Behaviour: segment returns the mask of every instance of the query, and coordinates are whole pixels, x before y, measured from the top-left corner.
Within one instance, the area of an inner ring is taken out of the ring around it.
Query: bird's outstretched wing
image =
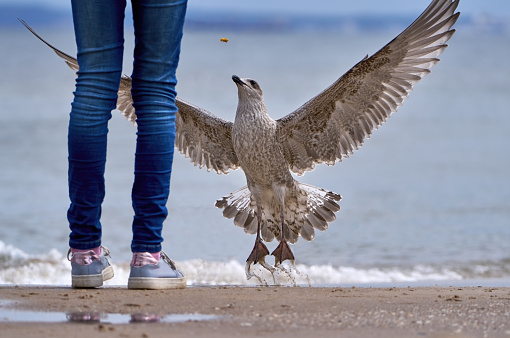
[[[231,170],[239,169],[239,162],[233,147],[231,131],[232,131],[232,122],[227,121],[220,118],[205,110],[177,98],[176,104],[179,111],[176,118],[176,139],[175,144],[178,150],[185,156],[190,158],[193,163],[201,168],[205,166],[209,170],[214,170],[219,174],[223,173],[226,174]]]
[[[226,173],[239,167],[238,159],[233,148],[231,135],[232,123],[222,119],[205,110],[177,98],[176,103],[178,110],[176,118],[176,140],[175,145],[182,154],[190,158],[193,163],[201,168],[205,166],[209,170],[213,170],[219,173]],[[131,79],[128,75],[123,75],[120,82],[118,94],[117,108],[129,121],[136,123],[136,117],[135,110],[132,104],[131,87]],[[18,19],[25,27],[63,59],[70,68],[77,72],[79,69],[77,59],[57,49],[43,39],[29,26],[23,20]]]
[[[403,32],[372,56],[366,57],[325,90],[292,113],[278,120],[278,134],[291,170],[299,175],[314,168],[315,164],[324,163],[331,165],[342,158],[347,157],[360,147],[365,139],[402,105],[416,83],[429,73],[431,68],[439,61],[438,57],[447,47],[446,43],[456,30],[450,29],[456,21],[460,13],[454,13],[460,0],[433,0],[424,12]]]

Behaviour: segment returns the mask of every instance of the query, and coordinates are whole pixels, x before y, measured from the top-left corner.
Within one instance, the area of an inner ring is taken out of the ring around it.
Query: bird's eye
[[[249,81],[251,86],[253,87],[251,88],[258,89],[259,89],[258,83],[256,81],[252,80]]]

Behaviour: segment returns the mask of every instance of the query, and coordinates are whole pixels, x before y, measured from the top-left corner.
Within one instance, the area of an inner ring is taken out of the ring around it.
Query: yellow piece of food
[[[229,41],[227,38],[221,38],[220,41],[225,42],[225,43]]]

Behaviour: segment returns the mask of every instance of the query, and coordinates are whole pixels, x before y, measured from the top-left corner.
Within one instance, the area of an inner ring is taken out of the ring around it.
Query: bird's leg
[[[280,214],[281,220],[281,240],[279,244],[276,249],[272,252],[272,255],[275,256],[275,265],[279,264],[288,259],[289,260],[294,261],[294,256],[285,238],[284,225],[285,227],[284,220],[284,207],[282,202],[281,204],[281,210]]]
[[[261,229],[261,217],[262,219],[261,209],[257,202],[257,232],[255,244],[253,249],[246,262],[248,266],[252,263],[256,264],[264,261],[264,257],[269,254],[269,251],[263,242],[260,235]]]

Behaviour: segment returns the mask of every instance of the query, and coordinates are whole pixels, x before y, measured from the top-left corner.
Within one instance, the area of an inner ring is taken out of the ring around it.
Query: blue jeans
[[[134,217],[132,226],[133,236],[131,247],[133,252],[157,252],[161,250],[163,222],[168,214],[166,204],[168,199],[173,158],[175,134],[175,115],[177,111],[175,103],[176,69],[178,64],[187,0],[132,0],[135,43],[132,83],[132,95],[138,123],[132,194]],[[106,159],[108,124],[112,110],[116,108],[117,95],[122,71],[125,0],[72,0],[73,18],[78,52],[77,57],[80,68],[78,73],[70,117],[68,136],[69,169],[68,174],[69,192],[71,203],[68,213],[70,231],[69,246],[76,249],[89,249],[101,245],[101,207],[105,194],[104,174]]]

